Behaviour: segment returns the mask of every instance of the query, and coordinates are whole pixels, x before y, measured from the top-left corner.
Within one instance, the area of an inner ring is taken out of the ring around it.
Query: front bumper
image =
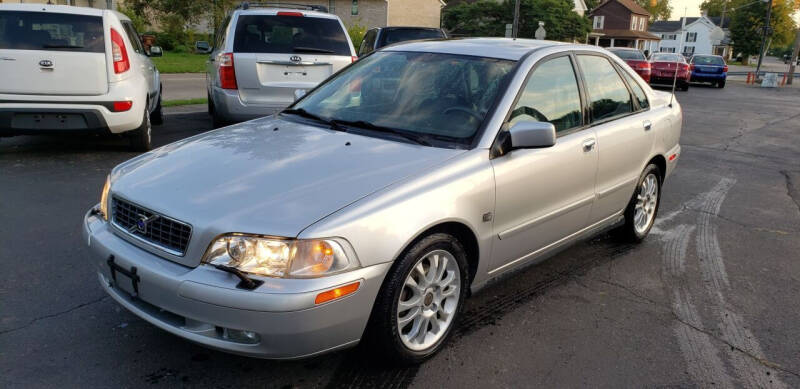
[[[91,262],[105,291],[128,310],[147,321],[171,333],[211,348],[242,355],[274,359],[289,359],[305,357],[357,344],[363,334],[378,292],[391,263],[385,263],[332,276],[314,279],[285,279],[263,278],[264,284],[252,291],[237,289],[238,278],[207,266],[191,268],[168,261],[143,250],[118,237],[108,223],[89,212],[84,219],[84,238],[92,254]],[[360,280],[360,289],[351,295],[320,305],[314,305],[314,299],[319,292]],[[114,282],[108,261],[112,254],[114,263],[121,268],[134,270],[138,280],[135,291],[132,278],[118,271]],[[238,331],[248,331],[258,336],[245,340],[230,335]]]

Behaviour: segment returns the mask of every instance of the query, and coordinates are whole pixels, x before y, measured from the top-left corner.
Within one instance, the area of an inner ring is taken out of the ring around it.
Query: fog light
[[[252,331],[231,329],[222,327],[218,327],[218,331],[221,332],[221,337],[226,340],[239,343],[254,344],[259,342],[260,338],[258,334]]]

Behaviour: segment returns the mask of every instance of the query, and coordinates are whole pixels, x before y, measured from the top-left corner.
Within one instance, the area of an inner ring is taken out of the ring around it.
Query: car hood
[[[294,237],[309,225],[357,200],[408,176],[413,175],[463,152],[459,150],[429,147],[335,131],[272,117],[239,124],[174,143],[148,153],[117,167],[112,174],[112,194],[164,215],[192,225],[192,237],[186,256],[195,259],[177,260],[188,265],[196,264],[211,239],[222,233],[235,232]]]

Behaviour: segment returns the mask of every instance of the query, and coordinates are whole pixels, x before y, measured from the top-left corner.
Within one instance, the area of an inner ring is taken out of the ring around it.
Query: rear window
[[[725,65],[724,61],[721,57],[701,56],[697,56],[692,58],[692,63],[702,65]]]
[[[640,51],[636,50],[609,50],[614,54],[620,58],[624,60],[645,60],[644,55]]]
[[[673,62],[685,62],[685,60],[683,56],[676,54],[668,54],[656,53],[658,54],[653,54],[652,59],[652,61]]]
[[[427,39],[433,39],[444,38],[444,37],[441,31],[433,29],[388,29],[384,34],[383,45],[389,45],[394,43],[412,40]]]
[[[350,56],[351,54],[346,35],[339,21],[334,19],[294,16],[272,15],[243,15],[239,17],[236,27],[234,42],[234,51],[244,53],[314,53]]]
[[[92,52],[101,53],[105,51],[102,17],[59,13],[39,12],[0,11],[0,49],[69,51],[80,52]]]

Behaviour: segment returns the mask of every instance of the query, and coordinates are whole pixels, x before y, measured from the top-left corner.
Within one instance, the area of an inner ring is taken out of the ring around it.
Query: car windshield
[[[470,144],[514,65],[514,61],[480,57],[437,53],[403,52],[388,51],[375,53],[353,64],[337,76],[322,85],[291,107],[296,110],[300,109],[324,120],[348,123],[361,122],[355,127],[382,127],[429,140],[443,141],[450,147]]]
[[[103,28],[103,21],[101,17],[58,13],[10,11],[0,11],[0,49],[25,50],[42,50],[88,52],[101,53],[105,51]]]
[[[412,40],[445,38],[440,30],[432,29],[390,29],[385,32],[384,39],[385,40],[384,45],[389,45],[394,43]]]
[[[653,54],[652,59],[652,61],[657,62],[684,62],[685,60],[682,55],[674,54],[670,54],[656,53],[658,54]]]
[[[614,54],[620,58],[624,60],[645,60],[644,55],[640,51],[636,50],[609,50]]]
[[[279,15],[243,15],[238,18],[234,41],[234,51],[242,53],[314,53],[347,56],[351,55],[349,44],[343,28],[337,19],[301,16]]]
[[[692,63],[700,65],[725,65],[724,61],[721,57],[711,56],[697,56],[692,58]]]

